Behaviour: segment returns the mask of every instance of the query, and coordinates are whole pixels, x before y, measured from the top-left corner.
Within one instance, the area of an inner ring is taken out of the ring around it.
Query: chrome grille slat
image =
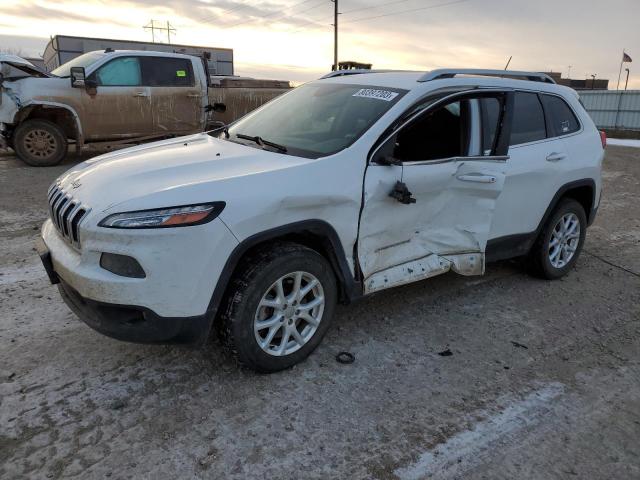
[[[65,206],[69,201],[69,197],[65,194],[62,199],[58,205],[57,205],[55,214],[56,218],[56,222],[58,226],[58,227],[62,232],[62,221],[61,214]]]
[[[73,217],[80,207],[80,203],[78,202],[73,202],[75,203],[71,203],[72,207],[67,213],[66,216],[65,222],[64,224],[66,233],[72,240],[73,241],[74,240],[72,235],[71,224]]]
[[[53,185],[50,189],[48,193],[49,212],[52,222],[61,236],[73,246],[80,249],[79,226],[90,210],[71,195],[67,193],[58,185]]]

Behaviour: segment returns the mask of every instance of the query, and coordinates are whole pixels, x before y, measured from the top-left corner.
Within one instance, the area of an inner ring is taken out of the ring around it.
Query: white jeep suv
[[[347,302],[371,293],[452,271],[464,275],[483,275],[487,261],[524,256],[533,272],[548,279],[559,278],[573,268],[599,204],[604,140],[573,91],[538,73],[482,70],[437,70],[426,73],[359,71],[335,72],[281,96],[224,129],[117,151],[79,164],[58,178],[49,191],[50,219],[43,225],[40,253],[47,271],[69,307],[94,329],[115,338],[138,342],[196,342],[206,340],[214,327],[242,364],[259,371],[277,371],[301,361],[316,348],[329,326],[337,301]]]

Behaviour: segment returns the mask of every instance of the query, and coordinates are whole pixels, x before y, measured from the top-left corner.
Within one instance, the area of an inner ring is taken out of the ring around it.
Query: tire
[[[46,120],[28,120],[18,126],[15,131],[13,137],[13,147],[18,157],[27,164],[33,166],[52,166],[60,164],[67,154],[68,146],[66,137],[63,131],[58,125]]]
[[[304,360],[319,344],[328,329],[333,316],[337,299],[337,287],[335,275],[328,261],[315,251],[300,245],[291,243],[280,243],[258,251],[243,261],[231,282],[218,324],[218,333],[223,344],[237,359],[241,365],[261,373],[276,372],[290,367]],[[294,299],[295,282],[298,275],[301,297]],[[285,296],[277,294],[280,281]],[[258,320],[267,321],[267,326],[256,324]],[[297,341],[292,333],[294,329],[298,332]],[[305,317],[315,321],[315,327]],[[325,301],[321,306],[320,297]],[[258,343],[260,338],[264,346]]]
[[[574,199],[566,198],[561,200],[545,224],[528,256],[529,271],[536,276],[551,280],[561,278],[571,270],[578,258],[583,246],[586,234],[587,222],[585,211],[581,204]],[[565,224],[571,220],[570,226],[565,234],[560,223],[562,219]],[[575,232],[574,223],[579,227],[579,232]],[[552,240],[556,245],[551,245]],[[562,246],[566,245],[565,251]]]

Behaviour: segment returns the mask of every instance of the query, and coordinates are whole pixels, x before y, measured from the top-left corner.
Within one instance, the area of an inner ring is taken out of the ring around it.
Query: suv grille
[[[76,200],[70,195],[63,191],[58,185],[53,185],[50,190],[48,196],[49,212],[51,220],[61,235],[74,247],[80,248],[79,231],[79,224],[89,211],[89,209],[81,205],[80,201]]]

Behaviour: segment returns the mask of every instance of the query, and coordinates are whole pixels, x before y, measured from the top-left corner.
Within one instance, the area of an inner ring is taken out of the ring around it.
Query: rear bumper
[[[68,284],[64,280],[60,279],[58,286],[62,298],[67,305],[82,321],[95,330],[105,335],[119,340],[140,343],[204,343],[207,339],[211,323],[207,315],[191,317],[178,317],[174,318],[162,317],[147,308],[134,306],[108,304],[83,297]]]

